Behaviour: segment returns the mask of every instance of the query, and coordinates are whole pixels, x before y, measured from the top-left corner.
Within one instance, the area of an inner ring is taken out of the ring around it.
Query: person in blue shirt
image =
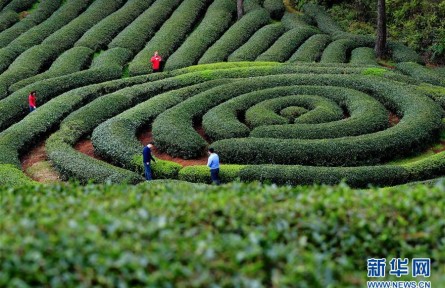
[[[152,159],[156,164],[156,160],[153,157],[151,153],[151,149],[153,146],[152,142],[151,144],[150,142],[148,145],[144,147],[142,154],[143,154],[143,160],[145,171],[145,175],[146,181],[148,181],[152,180],[151,168],[150,163]]]
[[[207,165],[210,169],[210,174],[212,182],[217,185],[220,185],[219,174],[219,167],[220,169],[219,161],[219,157],[215,152],[213,148],[209,148],[208,151],[209,156]]]

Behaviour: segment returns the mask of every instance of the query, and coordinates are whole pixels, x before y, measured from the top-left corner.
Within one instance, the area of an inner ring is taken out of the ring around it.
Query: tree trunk
[[[237,0],[237,17],[238,21],[242,17],[244,13],[243,4],[243,0]]]
[[[386,13],[385,0],[378,0],[377,19],[377,36],[375,48],[376,56],[380,59],[384,58],[386,50],[387,27],[386,26]]]

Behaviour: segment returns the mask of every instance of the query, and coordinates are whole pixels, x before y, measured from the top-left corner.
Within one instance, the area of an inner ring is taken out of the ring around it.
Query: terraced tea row
[[[271,63],[229,63],[212,65],[201,65],[172,72],[135,77],[92,85],[69,91],[51,100],[34,113],[1,133],[2,163],[19,165],[19,157],[24,149],[54,129],[60,127],[46,142],[48,156],[63,176],[84,181],[93,180],[99,182],[107,181],[136,183],[141,181],[141,142],[138,138],[139,132],[152,128],[153,138],[158,150],[171,156],[189,159],[200,158],[210,145],[217,150],[224,164],[221,171],[224,180],[258,180],[292,184],[321,183],[336,183],[344,179],[351,185],[364,186],[368,184],[387,185],[432,178],[444,174],[445,156],[442,152],[419,161],[401,165],[390,165],[385,163],[417,153],[437,142],[442,126],[443,109],[437,103],[405,82],[406,78],[387,70],[383,76],[365,76],[371,68],[365,66],[299,65],[282,65]],[[180,164],[169,161],[159,161],[153,168],[155,177],[207,182],[207,169],[203,166],[191,166],[183,168]],[[77,142],[90,134],[97,154],[108,162],[100,161],[82,154],[73,148]],[[388,110],[400,117],[398,125],[389,127]],[[206,138],[195,130],[202,124]]]
[[[166,70],[180,69],[191,65],[226,61],[263,61],[294,62],[299,61],[333,63],[349,62],[375,65],[372,37],[352,35],[342,31],[321,7],[307,4],[303,9],[308,15],[298,15],[287,12],[283,15],[284,7],[280,1],[265,1],[262,5],[256,0],[244,1],[246,15],[235,22],[236,5],[230,0],[205,1],[201,0],[188,0],[182,2],[175,0],[142,1],[138,0],[106,1],[75,0],[70,2],[44,1],[27,17],[0,33],[0,88],[0,100],[12,94],[19,88],[44,79],[70,75],[84,69],[94,69],[91,54],[77,52],[84,47],[92,50],[95,56],[115,48],[120,48],[120,53],[126,55],[119,75],[113,75],[114,80],[128,73],[133,76],[152,72],[148,57],[158,49],[164,58]],[[403,45],[391,43],[393,58],[399,62],[420,61],[418,55]],[[437,75],[422,66],[399,65],[401,72],[411,75],[420,73],[427,75],[421,80],[437,85]],[[28,4],[18,7],[12,2],[4,7],[4,12],[27,8]],[[73,62],[80,63],[69,69],[60,69],[61,64],[65,66]],[[272,24],[272,19],[282,21]],[[129,69],[122,72],[127,64]],[[31,90],[37,87],[27,87]]]

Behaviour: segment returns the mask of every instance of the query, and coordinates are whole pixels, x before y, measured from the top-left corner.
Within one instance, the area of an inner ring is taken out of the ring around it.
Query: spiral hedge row
[[[138,183],[142,178],[140,131],[151,130],[157,149],[170,157],[201,158],[209,145],[217,150],[223,163],[221,175],[225,182],[236,179],[270,181],[282,184],[321,183],[336,183],[344,179],[354,186],[386,185],[420,180],[443,175],[443,152],[406,164],[388,164],[397,159],[408,157],[434,145],[440,138],[445,105],[444,78],[441,73],[421,66],[417,53],[398,43],[388,43],[397,66],[395,72],[377,66],[371,36],[353,35],[342,30],[319,5],[304,5],[305,14],[286,13],[281,1],[244,0],[245,15],[239,20],[235,20],[236,4],[229,0],[165,0],[139,1],[74,0],[70,1],[44,1],[24,19],[16,24],[6,23],[0,34],[0,164],[19,184],[25,178],[18,169],[9,169],[10,165],[20,166],[20,158],[34,145],[48,137],[45,145],[49,159],[65,179]],[[160,160],[153,167],[155,178],[208,182],[206,166],[183,167],[178,163]],[[74,149],[76,142],[91,137],[96,153],[102,160],[89,157]],[[152,75],[149,58],[156,49],[164,58],[166,72]],[[0,13],[18,13],[36,1],[10,1]],[[27,94],[34,90],[38,91],[38,111],[27,116]],[[388,123],[389,113],[401,119],[397,125]]]

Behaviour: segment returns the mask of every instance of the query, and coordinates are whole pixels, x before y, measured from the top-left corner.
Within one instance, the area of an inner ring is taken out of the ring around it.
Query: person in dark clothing
[[[151,153],[151,149],[153,146],[152,142],[151,144],[150,142],[148,145],[144,147],[142,154],[143,154],[143,160],[145,171],[145,175],[146,181],[148,181],[152,180],[151,166],[151,160],[153,160],[156,164],[156,160],[153,157]]]
[[[31,91],[28,97],[28,99],[30,112],[32,112],[36,110],[36,91]]]

